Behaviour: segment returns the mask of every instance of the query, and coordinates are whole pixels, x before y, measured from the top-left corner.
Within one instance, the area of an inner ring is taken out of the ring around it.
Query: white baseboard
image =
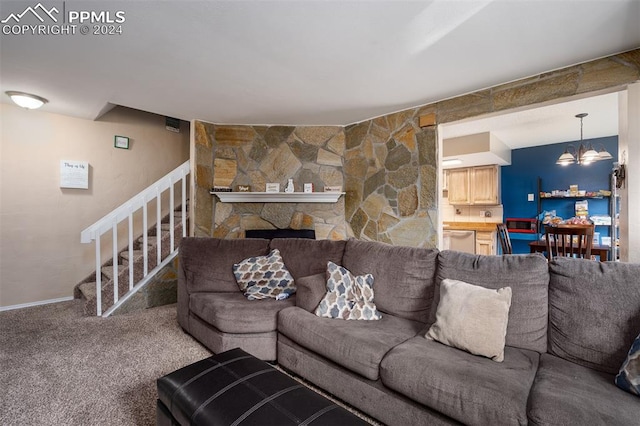
[[[48,304],[70,301],[74,299],[73,297],[64,297],[62,298],[52,299],[40,301],[21,304],[2,307],[0,307],[0,312],[31,307]]]

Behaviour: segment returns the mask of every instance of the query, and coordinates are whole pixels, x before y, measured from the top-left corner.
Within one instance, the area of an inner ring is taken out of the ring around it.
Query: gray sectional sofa
[[[456,424],[491,425],[533,424],[538,425],[625,425],[640,424],[640,398],[618,388],[613,380],[640,328],[640,265],[559,258],[549,263],[540,255],[480,256],[451,251],[391,246],[378,242],[286,239],[262,240],[257,239],[223,240],[208,238],[186,238],[181,242],[178,287],[178,320],[183,329],[217,353],[237,346],[265,360],[274,361],[376,419],[390,425]],[[447,277],[492,289],[512,287],[503,362],[497,362],[423,337],[435,320],[442,281]],[[374,277],[375,303],[383,318],[377,321],[351,321],[321,318],[313,313],[326,291],[325,271],[328,260],[343,266],[356,275],[371,273]],[[276,247],[297,284],[297,295],[285,300],[248,301],[238,289],[231,265],[249,257],[265,255]]]

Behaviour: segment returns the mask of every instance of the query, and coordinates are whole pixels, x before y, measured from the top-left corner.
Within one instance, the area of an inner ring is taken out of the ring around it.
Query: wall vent
[[[173,132],[178,133],[180,132],[180,120],[176,118],[169,117],[165,117],[165,125],[166,129]]]

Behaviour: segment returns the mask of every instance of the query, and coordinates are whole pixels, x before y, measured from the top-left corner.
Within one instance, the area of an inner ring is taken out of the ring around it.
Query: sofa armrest
[[[296,284],[297,288],[296,293],[296,306],[301,308],[309,312],[314,312],[316,308],[326,293],[326,281],[325,272],[308,276],[296,280]]]

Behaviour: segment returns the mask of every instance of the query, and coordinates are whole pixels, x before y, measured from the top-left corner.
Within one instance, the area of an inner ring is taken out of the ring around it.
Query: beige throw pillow
[[[440,298],[436,313],[436,321],[429,329],[425,337],[476,355],[481,355],[501,363],[504,358],[504,350],[509,311],[512,293],[510,287],[506,287],[496,290],[490,289],[456,280],[444,279],[440,286]]]

